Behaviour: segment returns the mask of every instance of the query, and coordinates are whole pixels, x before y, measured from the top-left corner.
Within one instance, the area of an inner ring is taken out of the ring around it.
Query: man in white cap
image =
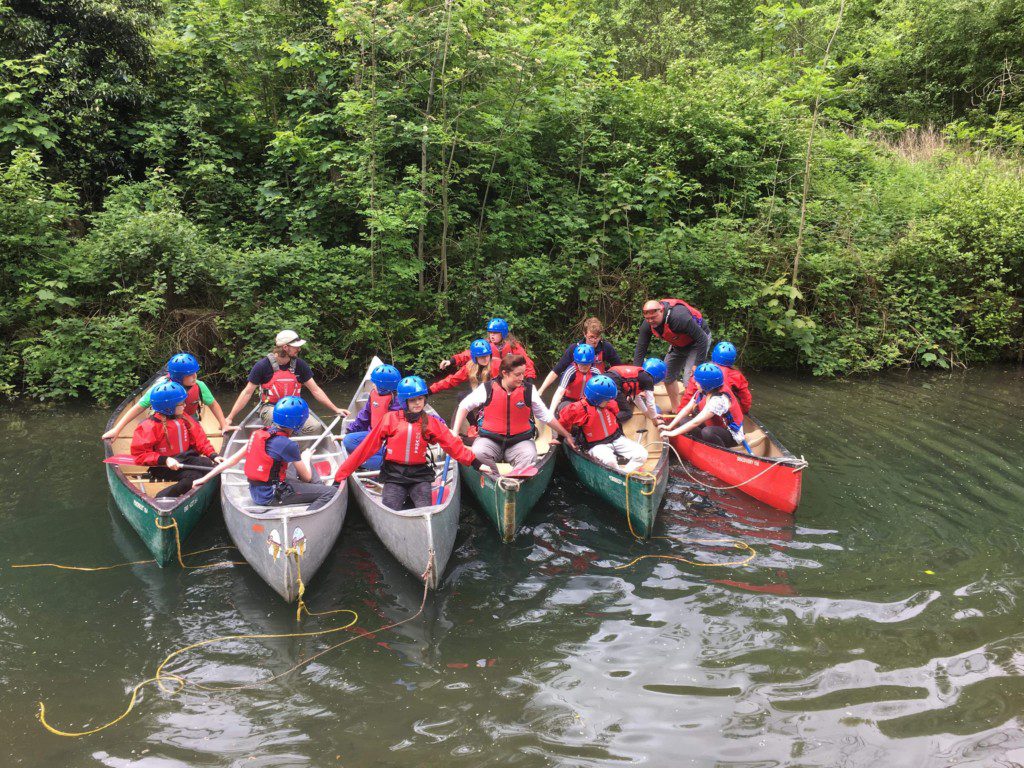
[[[298,357],[300,349],[307,342],[292,330],[283,330],[276,335],[274,350],[255,363],[247,377],[247,384],[239,395],[226,419],[228,425],[227,429],[231,429],[234,418],[248,403],[254,392],[259,389],[261,404],[258,416],[266,427],[271,425],[274,404],[285,396],[299,396],[303,386],[319,402],[333,412],[347,417],[350,412],[336,406],[315,381],[308,363]],[[303,435],[313,434],[319,431],[318,424],[312,413],[299,431]]]

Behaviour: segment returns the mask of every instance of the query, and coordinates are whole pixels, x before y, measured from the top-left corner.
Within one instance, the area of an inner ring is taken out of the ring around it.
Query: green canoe
[[[495,525],[504,543],[512,542],[520,525],[546,490],[554,473],[557,451],[551,449],[549,427],[540,423],[535,441],[538,447],[537,474],[525,479],[495,478],[477,471],[471,467],[459,464],[463,483],[472,493],[486,516]],[[512,468],[506,464],[497,464],[502,475],[508,473]],[[463,434],[464,442],[471,443]]]
[[[638,538],[648,538],[651,534],[657,514],[665,494],[669,473],[669,455],[660,439],[657,429],[638,408],[630,421],[623,425],[623,431],[626,437],[637,440],[647,448],[649,456],[647,461],[641,469],[627,478],[627,472],[607,466],[579,450],[564,446],[565,451],[578,478],[585,486],[621,512],[624,517],[628,517],[627,525]]]
[[[177,559],[176,531],[183,543],[218,493],[219,481],[213,481],[180,497],[157,500],[154,495],[171,483],[151,482],[147,476],[147,467],[105,464],[105,469],[113,498],[118,508],[152,553],[158,565],[163,566]],[[104,441],[105,457],[129,453],[132,436],[136,425],[149,414],[145,412],[123,428],[117,439]],[[108,422],[106,429],[110,429],[124,411],[132,406],[163,374],[159,373],[119,405]],[[212,444],[219,450],[222,440],[217,421],[207,409],[203,409],[201,422]]]

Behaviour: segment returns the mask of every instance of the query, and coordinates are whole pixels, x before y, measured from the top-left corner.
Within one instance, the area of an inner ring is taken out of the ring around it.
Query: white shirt
[[[716,416],[725,417],[730,411],[730,401],[729,396],[722,394],[709,397],[701,413],[709,411]],[[730,433],[738,445],[742,444],[743,438],[742,430],[738,432],[729,428]]]
[[[469,411],[484,405],[487,399],[487,388],[491,386],[491,382],[486,382],[477,387],[460,402],[459,408]],[[532,400],[532,412],[535,419],[544,423],[549,423],[554,420],[554,416],[534,390]]]

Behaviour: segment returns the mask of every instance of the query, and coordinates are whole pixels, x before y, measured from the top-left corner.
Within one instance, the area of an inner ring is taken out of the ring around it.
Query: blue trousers
[[[345,434],[343,438],[343,444],[347,452],[352,453],[364,440],[370,431],[358,431]],[[368,459],[360,468],[367,471],[375,471],[381,468],[383,461],[385,448],[383,446],[379,451]]]

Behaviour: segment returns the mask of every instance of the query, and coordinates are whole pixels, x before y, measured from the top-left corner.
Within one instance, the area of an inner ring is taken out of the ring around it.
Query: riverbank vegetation
[[[566,344],[572,323],[597,313],[624,347],[631,348],[643,298],[677,295],[706,310],[715,336],[737,342],[746,367],[799,367],[826,376],[912,365],[950,367],[1021,358],[1024,204],[1020,159],[1024,141],[1024,12],[1011,0],[808,0],[804,5],[733,0],[577,0],[559,5],[518,0],[113,0],[0,0],[0,331],[4,336],[0,388],[48,400],[87,394],[112,401],[179,347],[201,355],[205,376],[238,378],[283,326],[311,338],[307,354],[321,378],[358,370],[374,350],[420,372],[472,338],[489,315],[505,315],[542,360]]]

